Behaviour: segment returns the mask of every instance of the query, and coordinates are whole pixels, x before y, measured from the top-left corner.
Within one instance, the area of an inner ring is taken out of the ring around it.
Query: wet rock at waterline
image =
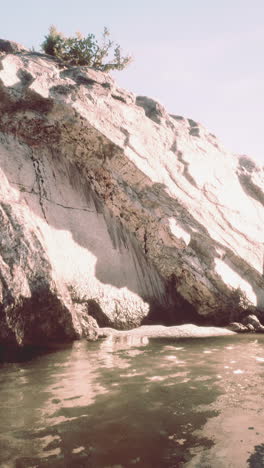
[[[227,327],[228,329],[237,333],[247,333],[253,331],[254,331],[254,329],[252,330],[245,325],[241,324],[243,323],[235,322],[231,322]]]
[[[234,322],[230,323],[227,327],[228,329],[238,333],[254,332],[255,333],[264,333],[264,327],[260,322],[260,321],[256,315],[251,314],[243,318],[242,323],[238,322]]]
[[[264,327],[260,322],[260,321],[256,315],[251,314],[251,315],[246,316],[243,320],[243,324],[244,324],[248,327],[249,325],[254,328],[254,331],[262,333],[264,332]]]
[[[170,116],[160,104],[149,98],[135,95],[118,87],[111,76],[86,67],[68,67],[46,55],[2,48],[0,59],[0,202],[1,214],[0,237],[0,342],[28,343],[71,340],[83,336],[96,336],[93,319],[101,326],[122,329],[137,327],[147,319],[166,324],[190,322],[223,324],[240,320],[248,305],[253,314],[256,308],[262,322],[264,301],[263,257],[264,183],[263,171],[248,156],[237,156],[226,152],[216,138],[197,122],[175,115]]]

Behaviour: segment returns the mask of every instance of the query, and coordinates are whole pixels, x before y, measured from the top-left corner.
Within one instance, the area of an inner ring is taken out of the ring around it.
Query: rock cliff
[[[97,325],[125,329],[140,325],[146,318],[165,323],[182,323],[188,321],[222,324],[237,318],[247,305],[260,316],[264,312],[263,244],[264,206],[264,171],[250,158],[227,153],[215,137],[199,124],[190,119],[168,114],[160,104],[149,98],[134,95],[118,87],[111,76],[86,67],[69,67],[43,54],[21,50],[4,50],[0,56],[0,292],[0,342],[25,344],[70,340],[83,336],[94,339],[97,335]]]

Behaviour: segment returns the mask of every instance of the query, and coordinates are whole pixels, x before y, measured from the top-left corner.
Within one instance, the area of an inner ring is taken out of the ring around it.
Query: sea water
[[[161,340],[108,338],[94,343],[80,341],[56,350],[42,351],[36,349],[12,354],[2,350],[0,368],[0,468],[58,467],[125,468],[159,468],[188,467],[223,468],[264,467],[264,335],[253,334],[203,339]]]

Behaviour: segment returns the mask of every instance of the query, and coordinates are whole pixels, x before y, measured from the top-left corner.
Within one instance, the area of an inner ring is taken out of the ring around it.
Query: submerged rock
[[[70,340],[84,336],[96,337],[96,327],[91,317],[101,326],[115,327],[121,330],[139,326],[146,318],[167,324],[190,322],[228,324],[235,311],[239,318],[248,302],[253,310],[264,311],[264,290],[263,267],[264,177],[262,169],[246,156],[228,154],[215,137],[197,122],[174,115],[170,116],[160,104],[150,98],[138,97],[118,87],[110,76],[87,67],[67,67],[47,55],[13,50],[0,56],[0,286],[0,342],[28,343]]]

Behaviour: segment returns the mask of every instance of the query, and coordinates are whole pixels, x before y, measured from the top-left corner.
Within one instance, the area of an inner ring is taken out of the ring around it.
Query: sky
[[[227,150],[240,154],[247,154],[264,165],[264,5],[264,0],[92,0],[47,0],[43,1],[29,0],[13,0],[9,2],[1,0],[0,38],[13,40],[38,50],[51,24],[66,35],[71,35],[80,30],[84,35],[92,33],[99,37],[105,25],[109,28],[113,39],[120,44],[124,52],[133,54],[134,61],[126,70],[113,73],[119,85],[139,95],[144,95],[157,99],[171,113],[190,118],[204,125],[221,140]]]

